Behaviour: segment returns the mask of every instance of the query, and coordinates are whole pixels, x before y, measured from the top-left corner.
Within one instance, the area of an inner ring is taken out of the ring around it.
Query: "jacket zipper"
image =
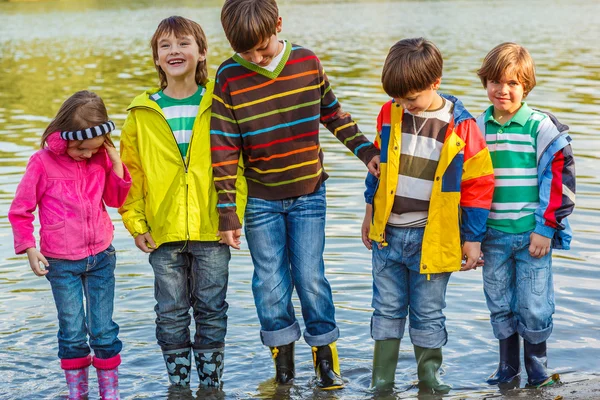
[[[137,106],[133,108],[142,108],[146,109],[151,110],[157,114],[162,118],[170,132],[172,137],[174,141],[175,147],[180,156],[184,170],[185,192],[185,197],[186,205],[185,203],[186,215],[185,221],[186,225],[186,241],[190,239],[188,220],[188,166],[191,153],[191,142],[193,138],[193,133],[189,143],[188,158],[188,164],[186,164],[186,161],[180,151],[178,145],[177,141],[171,128],[163,114],[162,114],[153,108],[146,106]]]

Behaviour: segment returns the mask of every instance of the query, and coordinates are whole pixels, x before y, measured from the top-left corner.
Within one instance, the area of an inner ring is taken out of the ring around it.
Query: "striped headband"
[[[110,120],[102,124],[82,130],[74,131],[64,131],[60,132],[61,138],[65,140],[82,140],[91,139],[99,136],[104,135],[109,133],[115,129],[115,124]]]

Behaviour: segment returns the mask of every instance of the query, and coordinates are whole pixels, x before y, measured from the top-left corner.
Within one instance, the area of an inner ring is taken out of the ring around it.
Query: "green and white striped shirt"
[[[200,103],[205,91],[204,87],[199,86],[195,94],[189,97],[182,99],[176,99],[166,96],[162,90],[150,96],[160,107],[165,115],[166,120],[172,131],[178,146],[181,154],[184,159],[186,158],[192,134],[193,127],[199,108]]]
[[[487,223],[489,227],[508,233],[520,233],[535,229],[535,217],[534,213],[539,204],[539,192],[537,170],[539,157],[545,148],[559,133],[547,115],[529,108],[525,102],[511,120],[502,125],[493,118],[493,106],[489,107],[477,120],[479,126],[484,134],[490,153],[494,169],[495,179],[495,187],[491,209]]]

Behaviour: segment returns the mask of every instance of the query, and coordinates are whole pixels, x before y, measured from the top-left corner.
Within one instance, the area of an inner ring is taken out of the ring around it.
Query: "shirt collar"
[[[526,124],[533,111],[528,106],[526,102],[522,102],[522,105],[515,115],[511,118],[512,119],[503,125],[509,125],[514,122],[522,126]],[[493,114],[493,106],[490,106],[486,111],[485,118],[484,122],[486,123],[491,121],[498,125],[501,125],[494,119]]]

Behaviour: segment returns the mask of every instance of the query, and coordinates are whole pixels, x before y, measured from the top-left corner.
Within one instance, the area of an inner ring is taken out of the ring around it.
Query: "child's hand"
[[[103,145],[110,160],[111,161],[113,170],[118,177],[123,178],[124,172],[123,166],[118,152],[115,147],[111,145],[106,141],[103,144]]]
[[[367,165],[367,167],[370,173],[376,177],[379,178],[380,174],[380,156],[376,154]]]
[[[369,238],[370,226],[372,218],[372,205],[367,203],[365,214],[362,225],[361,229],[361,233],[362,241],[365,246],[368,250],[372,250],[372,242]]]
[[[137,247],[142,251],[146,253],[150,253],[154,251],[157,247],[150,233],[146,232],[135,237],[134,241]]]
[[[481,242],[464,242],[462,249],[463,258],[465,261],[460,270],[463,271],[467,271],[472,269],[476,269],[478,265],[480,257],[482,257],[481,248]]]
[[[531,256],[537,258],[541,258],[546,255],[550,252],[551,243],[551,239],[541,235],[535,233],[531,233],[530,237],[530,241],[529,252]]]
[[[40,277],[45,275],[49,272],[47,269],[43,269],[39,266],[41,262],[46,268],[50,265],[42,253],[34,247],[27,249],[26,250],[26,254],[27,254],[30,266],[35,275],[40,276]]]
[[[216,235],[221,237],[220,243],[226,244],[235,249],[240,250],[240,246],[241,242],[240,238],[241,236],[241,229],[234,230],[224,231],[219,231]]]
[[[117,164],[121,163],[120,157],[118,152],[116,148],[112,146],[106,141],[103,144],[103,145],[109,157],[109,158],[113,164]]]

